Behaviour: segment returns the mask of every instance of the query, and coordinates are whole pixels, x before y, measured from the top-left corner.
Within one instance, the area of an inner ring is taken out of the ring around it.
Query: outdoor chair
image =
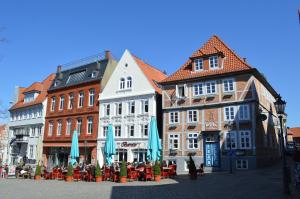
[[[129,180],[136,181],[138,178],[138,172],[133,168],[129,168],[127,172],[128,173],[127,177]]]
[[[106,182],[106,180],[110,180],[111,175],[110,174],[110,169],[109,168],[105,168],[104,170],[104,174],[103,178]]]
[[[168,178],[169,176],[169,170],[164,170],[162,166],[161,168],[161,177],[164,178]]]
[[[79,181],[81,180],[81,176],[79,170],[77,169],[75,169],[73,174],[73,178],[74,180]]]
[[[44,172],[44,176],[43,176],[45,180],[49,180],[53,179],[52,174],[52,172],[49,172],[45,170]]]
[[[152,169],[150,166],[149,168],[145,168],[144,179],[145,181],[150,180],[154,179],[153,178]]]
[[[175,177],[177,175],[176,170],[176,165],[169,165],[170,170],[168,172],[169,177]]]

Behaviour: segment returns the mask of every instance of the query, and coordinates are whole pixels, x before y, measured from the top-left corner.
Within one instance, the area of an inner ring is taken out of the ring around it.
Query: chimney
[[[105,59],[110,59],[111,55],[109,50],[106,50],[105,53]]]
[[[57,68],[57,74],[61,73],[62,66],[60,65],[58,65]]]
[[[247,62],[247,58],[244,57],[243,60],[245,62]]]

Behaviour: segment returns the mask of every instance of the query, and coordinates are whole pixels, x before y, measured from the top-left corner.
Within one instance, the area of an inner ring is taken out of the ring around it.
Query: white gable
[[[120,98],[133,96],[140,95],[151,94],[155,94],[155,90],[143,72],[137,64],[135,60],[132,56],[128,50],[125,50],[113,73],[107,83],[105,87],[100,95],[100,100],[112,99],[113,98]],[[132,78],[132,88],[127,88],[127,80],[128,76]],[[125,78],[125,89],[120,89],[120,82],[121,78]]]

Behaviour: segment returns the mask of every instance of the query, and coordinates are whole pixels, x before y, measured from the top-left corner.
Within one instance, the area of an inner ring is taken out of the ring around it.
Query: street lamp
[[[288,178],[289,172],[289,167],[288,169],[285,153],[284,144],[283,129],[282,122],[285,111],[286,102],[283,100],[282,99],[280,95],[279,95],[274,104],[275,106],[276,112],[277,112],[280,123],[280,131],[281,131],[280,135],[281,147],[283,163],[283,183],[284,193],[289,195],[290,194],[289,183],[289,176]]]

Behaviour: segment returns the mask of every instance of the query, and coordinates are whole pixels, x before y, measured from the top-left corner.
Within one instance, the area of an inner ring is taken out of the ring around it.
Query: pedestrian
[[[7,164],[5,164],[4,171],[5,171],[4,176],[4,178],[8,178],[8,175],[9,169]]]

